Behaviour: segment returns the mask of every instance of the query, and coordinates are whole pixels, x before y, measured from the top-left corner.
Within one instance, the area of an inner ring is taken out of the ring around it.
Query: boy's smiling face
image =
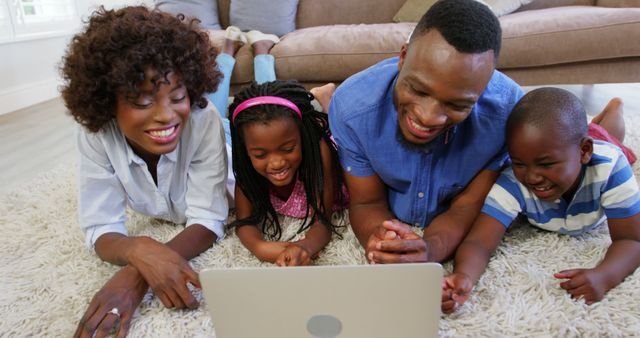
[[[515,127],[510,132],[507,140],[509,154],[511,158],[513,170],[515,177],[540,199],[551,202],[563,197],[567,200],[571,199],[580,183],[580,176],[582,165],[589,162],[593,148],[592,140],[586,136],[579,142],[566,142],[558,127],[541,128],[527,123]]]
[[[140,96],[130,93],[121,93],[117,95],[116,121],[134,152],[144,159],[168,153],[174,150],[179,142],[181,133],[188,119],[190,112],[190,102],[187,89],[177,74],[173,72],[168,73],[166,79],[159,73],[151,69],[146,69],[144,82],[140,86]]]

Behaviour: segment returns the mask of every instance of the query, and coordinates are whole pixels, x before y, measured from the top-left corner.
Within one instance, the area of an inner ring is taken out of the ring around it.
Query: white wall
[[[58,72],[58,67],[67,45],[72,36],[72,32],[68,34],[41,39],[10,42],[0,44],[0,115],[33,105],[59,96],[58,89],[60,78]],[[86,18],[97,6],[102,5],[108,8],[120,7],[129,4],[140,4],[153,5],[153,0],[128,0],[124,1],[110,0],[106,1],[92,0],[77,0],[78,11],[82,18]]]

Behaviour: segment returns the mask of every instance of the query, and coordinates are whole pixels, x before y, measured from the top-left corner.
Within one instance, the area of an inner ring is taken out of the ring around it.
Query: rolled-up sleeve
[[[375,174],[372,168],[369,160],[366,156],[355,132],[348,123],[346,119],[347,112],[341,107],[341,96],[335,94],[330,101],[329,118],[329,125],[333,136],[338,147],[339,160],[344,170],[351,175],[358,176],[369,176]]]
[[[126,214],[126,194],[110,163],[101,141],[96,133],[90,133],[80,126],[77,132],[77,146],[79,153],[79,188],[78,199],[79,223],[85,235],[85,241],[90,248],[94,248],[96,240],[105,233],[119,233],[127,235],[127,230],[125,226]]]
[[[219,115],[209,111],[201,112],[208,116],[200,122],[205,124],[205,131],[201,134],[202,138],[190,164],[188,170],[186,197],[187,209],[185,215],[187,219],[186,226],[200,224],[215,233],[219,242],[224,236],[224,227],[228,214],[228,203],[226,195],[227,169],[227,158],[223,128]]]

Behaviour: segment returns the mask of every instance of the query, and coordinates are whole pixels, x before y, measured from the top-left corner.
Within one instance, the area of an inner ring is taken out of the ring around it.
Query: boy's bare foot
[[[319,102],[323,109],[323,112],[328,112],[329,105],[331,97],[335,91],[336,87],[334,83],[327,83],[327,84],[319,87],[315,87],[309,90],[314,95],[315,99]]]
[[[618,139],[622,144],[625,136],[625,124],[623,116],[623,103],[621,99],[616,97],[609,101],[601,113],[594,117],[591,122],[599,125],[605,129],[611,135]]]

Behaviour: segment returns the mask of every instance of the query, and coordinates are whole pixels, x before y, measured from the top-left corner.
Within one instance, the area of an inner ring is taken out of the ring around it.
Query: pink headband
[[[298,107],[292,102],[284,98],[273,96],[259,96],[247,100],[238,105],[233,112],[231,120],[232,124],[234,124],[236,116],[242,111],[246,109],[257,105],[270,104],[278,105],[286,107],[291,109],[297,113],[300,118],[302,118],[301,113]]]

